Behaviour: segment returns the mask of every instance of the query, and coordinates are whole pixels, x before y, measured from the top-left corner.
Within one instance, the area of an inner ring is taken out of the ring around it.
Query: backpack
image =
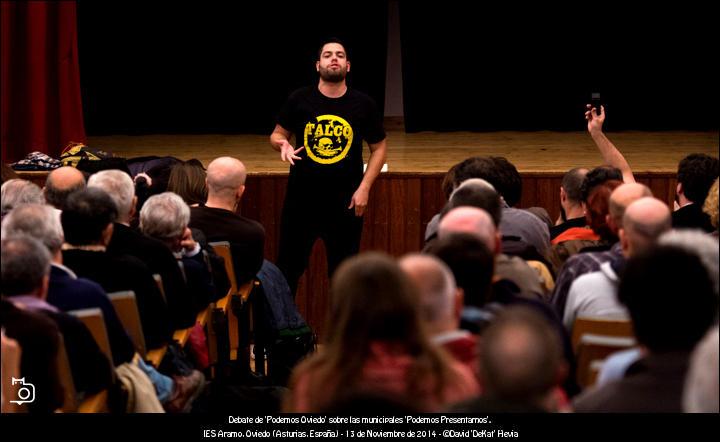
[[[63,150],[60,157],[60,161],[63,166],[67,166],[74,167],[89,174],[104,170],[117,169],[121,170],[129,174],[130,172],[125,158],[116,157],[112,154],[99,149],[92,149],[82,143],[71,142]]]
[[[254,288],[253,293],[257,313],[262,323],[255,323],[256,341],[256,348],[264,346],[267,352],[268,366],[268,373],[272,380],[274,385],[287,385],[290,374],[297,363],[316,350],[317,336],[305,321],[297,309],[288,284],[282,272],[271,262],[264,260],[263,265],[257,275],[260,285]],[[256,355],[256,359],[263,358]]]
[[[60,156],[60,160],[63,166],[77,167],[81,160],[96,161],[106,158],[112,157],[112,155],[101,150],[91,149],[83,143],[71,142],[63,149]]]

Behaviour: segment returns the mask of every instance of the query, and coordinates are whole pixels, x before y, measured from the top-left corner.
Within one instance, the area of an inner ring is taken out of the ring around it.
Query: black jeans
[[[354,209],[348,209],[337,204],[332,208],[320,205],[316,202],[305,205],[293,200],[286,199],[282,213],[278,260],[277,265],[285,276],[294,297],[296,292],[298,281],[307,267],[313,245],[318,238],[324,241],[327,255],[328,277],[331,278],[335,270],[343,260],[359,252],[360,242],[364,218],[355,216]]]

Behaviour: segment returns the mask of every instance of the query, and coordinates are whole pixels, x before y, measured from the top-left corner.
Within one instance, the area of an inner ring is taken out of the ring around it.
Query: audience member
[[[114,363],[116,366],[132,360],[135,350],[107,295],[101,286],[95,282],[84,278],[78,278],[73,271],[63,265],[61,248],[64,240],[60,219],[55,214],[55,209],[47,205],[29,204],[16,208],[2,223],[2,238],[20,234],[25,234],[41,241],[51,254],[51,266],[47,302],[62,311],[68,311],[89,308],[100,308],[103,314]]]
[[[22,204],[32,203],[37,204],[45,204],[45,199],[41,189],[35,184],[29,181],[21,179],[12,179],[2,184],[0,200],[1,200],[1,217],[3,218],[16,207]]]
[[[236,276],[239,285],[255,277],[263,262],[264,251],[265,231],[262,225],[255,221],[244,217],[236,213],[237,206],[245,189],[246,170],[242,162],[234,158],[228,157],[220,157],[210,162],[207,171],[208,200],[203,206],[191,208],[190,227],[199,229],[204,233],[208,241],[226,241],[230,243]]]
[[[144,234],[161,242],[183,265],[185,277],[189,290],[193,295],[195,305],[202,309],[206,308],[209,303],[223,297],[226,293],[216,292],[210,271],[206,265],[201,245],[195,241],[188,225],[190,218],[190,209],[181,197],[171,192],[167,192],[151,197],[147,200],[140,214],[140,228]]]
[[[46,302],[49,279],[51,256],[44,244],[29,236],[21,234],[9,237],[4,237],[2,241],[2,277],[3,295],[18,307],[46,315],[56,323],[62,335],[72,374],[74,386],[77,392],[92,394],[108,388],[113,384],[113,375],[111,363],[100,349],[87,327],[78,319],[59,310]]]
[[[575,410],[583,412],[682,412],[682,394],[691,351],[713,323],[717,313],[718,301],[709,278],[698,257],[674,246],[659,246],[643,253],[633,256],[628,262],[619,286],[618,297],[629,311],[638,343],[646,349],[647,353],[629,367],[622,379],[585,392],[574,401]]]
[[[710,218],[710,222],[714,229],[713,234],[717,239],[718,234],[720,210],[718,202],[719,198],[719,181],[720,180],[716,179],[710,190],[703,206],[703,212],[707,214]]]
[[[111,197],[118,211],[118,216],[113,225],[112,236],[106,250],[108,254],[121,258],[128,255],[142,261],[151,273],[160,275],[173,330],[191,327],[195,324],[195,319],[200,306],[196,305],[178,264],[170,250],[160,241],[154,238],[146,236],[130,227],[130,221],[135,215],[136,198],[134,194],[134,186],[132,180],[128,174],[119,170],[106,170],[91,175],[87,183],[88,188],[96,188],[101,190]]]
[[[678,208],[673,214],[673,228],[699,228],[707,232],[711,232],[716,229],[712,224],[709,217],[702,209],[706,198],[714,182],[718,178],[720,170],[720,163],[717,159],[704,154],[691,154],[681,160],[678,167],[677,176],[676,200]]]
[[[135,293],[146,345],[150,349],[157,348],[168,342],[172,332],[167,305],[147,266],[132,256],[114,256],[107,253],[106,248],[112,236],[114,222],[117,216],[117,208],[111,197],[105,191],[95,188],[91,188],[75,192],[69,197],[61,217],[66,242],[63,247],[63,262],[79,276],[90,279],[100,284],[109,293],[118,291],[131,290]]]
[[[458,164],[451,169],[453,178],[452,189],[456,189],[466,180],[473,178],[485,179],[498,193],[502,198],[502,218],[498,227],[502,235],[504,252],[511,253],[504,248],[515,250],[524,250],[528,247],[532,247],[538,256],[546,257],[549,247],[549,233],[547,224],[531,212],[511,207],[519,202],[521,193],[521,180],[516,168],[507,159],[500,157],[471,157]],[[425,238],[431,238],[434,234],[435,224],[432,219],[427,228]]]
[[[603,251],[585,250],[581,253],[577,253],[569,257],[558,273],[551,301],[560,316],[564,314],[567,297],[570,287],[575,280],[583,274],[598,271],[602,263],[609,261],[622,255],[620,243],[615,243],[609,250]],[[625,210],[628,205],[639,198],[652,195],[648,187],[638,183],[630,183],[616,187],[610,186],[615,189],[609,196],[609,202],[604,204],[598,203],[608,209],[594,211],[599,215],[605,213],[605,224],[609,235],[617,236],[618,229],[621,225]],[[588,177],[594,172],[590,171]]]
[[[200,161],[196,159],[192,159],[182,163],[178,163],[172,167],[167,187],[167,191],[172,192],[180,196],[190,207],[196,207],[203,204],[207,201],[208,193],[205,169]]]
[[[618,302],[616,294],[620,274],[624,268],[627,259],[652,247],[657,241],[661,234],[671,229],[671,214],[666,204],[652,197],[644,197],[630,204],[625,211],[619,232],[622,255],[601,264],[600,270],[582,275],[573,282],[569,291],[563,319],[566,329],[571,330],[576,319],[580,317],[600,317],[624,319],[629,318],[626,309]],[[629,186],[638,185],[634,183],[622,186]]]
[[[286,411],[309,412],[326,409],[327,405],[348,394],[384,394],[413,401],[422,411],[434,411],[447,404],[471,397],[478,393],[478,385],[473,375],[466,367],[450,358],[432,345],[420,321],[416,289],[392,258],[376,253],[367,253],[346,260],[334,274],[331,286],[331,306],[328,339],[323,352],[315,354],[295,368],[291,383],[292,388],[286,402]]]
[[[697,413],[719,413],[720,391],[718,379],[719,365],[719,350],[720,344],[718,327],[716,324],[699,343],[693,351],[683,393],[683,411]]]
[[[65,203],[69,195],[78,190],[84,189],[86,184],[84,174],[74,167],[67,166],[63,166],[52,171],[48,174],[43,191],[46,199],[47,203],[59,210],[64,210]]]
[[[560,339],[549,323],[535,312],[523,307],[509,307],[499,314],[483,334],[480,369],[480,377],[483,388],[483,396],[452,407],[452,411],[466,413],[529,412],[555,412],[563,409],[557,393],[559,386],[567,375],[568,368],[563,358],[563,353]]]
[[[478,345],[476,337],[466,330],[460,329],[460,319],[463,308],[463,294],[462,289],[457,288],[452,272],[442,261],[432,255],[410,254],[402,258],[399,262],[400,266],[410,278],[418,290],[421,320],[425,325],[433,343],[443,347],[460,362],[464,364],[474,373],[478,373]]]
[[[563,176],[560,189],[560,194],[561,214],[556,223],[550,230],[550,239],[553,240],[562,233],[570,228],[586,226],[585,210],[583,206],[584,200],[582,199],[581,186],[589,169],[578,167],[570,170]]]
[[[19,404],[12,402],[16,397],[21,385],[11,381],[16,378],[21,378],[20,371],[20,363],[22,351],[17,341],[11,338],[7,338],[3,329],[1,333],[1,341],[2,345],[1,349],[0,358],[2,364],[1,377],[1,384],[0,413],[12,413],[19,412],[20,408]]]
[[[495,256],[495,275],[497,279],[505,279],[513,282],[524,296],[532,297],[541,299],[545,297],[545,293],[538,275],[535,270],[529,267],[526,262],[517,257],[513,257],[500,253],[500,234],[497,230],[493,221],[486,211],[473,207],[458,207],[448,212],[442,219],[439,226],[439,238],[454,233],[469,233],[478,237]]]

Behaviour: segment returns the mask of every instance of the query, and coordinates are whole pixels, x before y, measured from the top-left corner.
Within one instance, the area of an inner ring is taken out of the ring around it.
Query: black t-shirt
[[[299,89],[292,93],[278,115],[277,123],[294,134],[296,139],[294,148],[305,147],[298,155],[303,159],[291,166],[287,194],[296,200],[344,204],[346,208],[354,192],[362,181],[363,171],[362,146],[363,140],[370,144],[382,141],[385,137],[381,116],[374,101],[364,93],[349,88],[343,96],[338,98],[330,98],[323,95],[315,85]]]

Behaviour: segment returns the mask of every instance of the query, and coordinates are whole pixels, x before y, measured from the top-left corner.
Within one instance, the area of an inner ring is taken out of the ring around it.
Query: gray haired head
[[[3,219],[2,228],[2,238],[23,234],[30,236],[37,239],[45,245],[50,253],[53,255],[60,251],[64,238],[59,212],[51,206],[43,204],[25,204],[16,208]]]
[[[140,229],[147,235],[165,241],[176,239],[182,235],[190,220],[190,209],[183,199],[178,195],[172,192],[165,192],[148,198],[140,212]]]
[[[41,188],[35,184],[27,180],[19,179],[11,179],[2,184],[0,192],[1,210],[3,217],[16,207],[22,204],[32,203],[37,204],[45,204],[45,198]]]

